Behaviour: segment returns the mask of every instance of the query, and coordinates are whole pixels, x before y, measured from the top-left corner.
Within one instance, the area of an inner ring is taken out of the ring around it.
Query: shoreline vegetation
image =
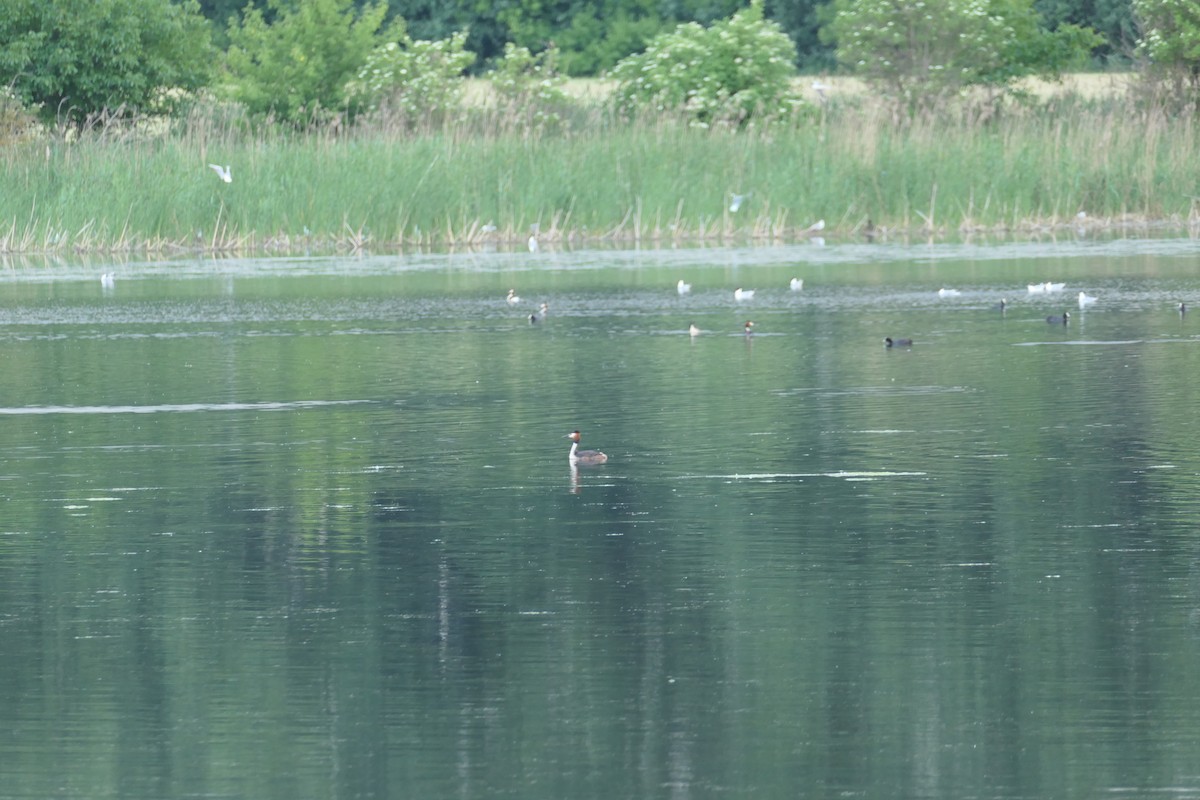
[[[823,77],[827,98],[807,92],[808,106],[787,123],[743,130],[699,128],[675,117],[623,120],[607,111],[603,82],[573,82],[570,90],[580,101],[554,125],[496,109],[482,87],[469,87],[462,112],[414,127],[381,122],[304,132],[271,126],[255,128],[211,105],[149,133],[144,125],[115,124],[71,136],[39,133],[8,142],[0,152],[0,254],[251,254],[525,246],[532,233],[542,246],[786,243],[811,237],[822,219],[821,236],[834,240],[1147,229],[1194,233],[1200,226],[1200,148],[1194,119],[1134,100],[1135,90],[1122,75],[1071,76],[1065,84],[1030,84],[1025,102],[971,103],[931,116],[899,121],[852,79]],[[233,182],[223,182],[209,164],[229,165]]]

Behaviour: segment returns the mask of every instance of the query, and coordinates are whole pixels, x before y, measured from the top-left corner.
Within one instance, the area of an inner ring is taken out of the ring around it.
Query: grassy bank
[[[533,135],[483,118],[419,134],[366,129],[340,134],[249,134],[199,118],[164,136],[98,135],[28,141],[0,150],[0,252],[234,250],[472,245],[524,241],[535,224],[544,244],[608,239],[631,243],[698,240],[786,240],[802,236],[813,221],[826,220],[825,237],[916,232],[946,234],[974,230],[1030,230],[1059,225],[1193,224],[1200,176],[1194,121],[1149,111],[1135,112],[1119,101],[1058,100],[1054,104],[985,120],[959,117],[897,125],[884,110],[866,103],[834,103],[784,127],[756,132],[705,131],[670,121],[634,124],[613,121],[598,111],[583,112],[561,133]],[[207,163],[230,164],[235,180],[223,184]],[[729,213],[731,193],[750,194],[737,213]]]

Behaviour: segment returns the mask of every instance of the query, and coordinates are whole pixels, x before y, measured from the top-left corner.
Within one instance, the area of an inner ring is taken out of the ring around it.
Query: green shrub
[[[917,0],[908,4],[887,0],[834,0],[832,21],[822,35],[836,43],[838,59],[892,100],[912,106],[932,106],[970,86],[1009,87],[1014,79],[1028,75],[1055,77],[1063,70],[1085,60],[1091,49],[1103,41],[1093,31],[1064,23],[1054,32],[1043,28],[1030,0]]]
[[[523,128],[542,130],[559,126],[571,101],[564,88],[566,80],[557,70],[558,50],[552,47],[535,56],[527,48],[507,43],[502,57],[488,75],[496,99],[498,110],[505,119]]]
[[[694,23],[681,24],[674,32],[657,35],[644,52],[621,60],[609,75],[618,83],[613,97],[620,111],[631,113],[682,111],[693,122],[701,125],[724,124],[743,125],[752,120],[788,117],[798,102],[791,89],[796,53],[790,38],[774,23],[763,19],[762,0],[752,0],[751,6],[706,28]]]
[[[414,40],[404,35],[399,42],[390,42],[373,50],[347,90],[351,97],[362,102],[367,108],[391,119],[398,117],[408,124],[431,117],[443,116],[457,107],[464,89],[464,72],[474,61],[474,54],[465,50],[467,33],[459,32],[446,39],[435,41]]]
[[[387,2],[364,5],[356,16],[353,0],[313,0],[292,4],[279,0],[268,0],[267,7],[275,16],[269,24],[260,9],[247,4],[240,23],[231,23],[229,31],[230,47],[226,57],[232,82],[232,96],[256,116],[270,115],[295,125],[322,122],[340,113],[355,114],[360,108],[347,93],[347,85],[357,74],[375,47],[387,40],[387,34],[379,35],[387,10]]]
[[[5,0],[0,9],[0,84],[9,86],[26,107],[38,109],[45,120],[66,119],[77,125],[102,112],[124,116],[167,111],[177,94],[166,89],[195,89],[207,83],[212,56],[208,25],[195,1],[169,2],[162,0]]]
[[[38,127],[34,116],[8,88],[0,86],[0,146],[10,145],[18,142],[28,137]]]

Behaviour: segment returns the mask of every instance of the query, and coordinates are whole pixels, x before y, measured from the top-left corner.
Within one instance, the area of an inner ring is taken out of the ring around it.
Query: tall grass
[[[152,136],[118,129],[25,141],[0,151],[0,252],[200,249],[221,250],[388,247],[523,242],[534,225],[542,241],[784,240],[804,235],[813,221],[826,219],[825,235],[1021,230],[1061,225],[1193,224],[1200,169],[1196,126],[1191,118],[1126,108],[1121,102],[1078,102],[1009,111],[983,120],[946,116],[897,124],[884,109],[864,102],[833,106],[782,127],[742,131],[697,129],[670,118],[627,123],[592,108],[554,132],[534,132],[482,114],[415,131],[373,126],[305,134],[275,130],[253,132],[240,125],[195,115],[167,133]],[[235,180],[225,185],[206,164],[230,164]],[[731,193],[750,195],[736,214],[729,211]]]

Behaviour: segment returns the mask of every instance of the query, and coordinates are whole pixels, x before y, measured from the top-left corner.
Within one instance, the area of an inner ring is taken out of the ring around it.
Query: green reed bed
[[[800,237],[820,218],[826,221],[825,235],[1030,229],[1056,225],[1191,224],[1200,175],[1193,121],[1157,113],[1078,105],[1055,111],[1018,109],[990,122],[947,118],[895,123],[881,108],[846,106],[783,127],[754,131],[705,130],[668,120],[626,124],[597,113],[563,131],[540,134],[462,121],[420,133],[367,128],[336,134],[250,133],[197,120],[157,137],[109,131],[68,140],[48,139],[11,146],[0,154],[0,252],[209,249],[214,250],[391,247],[437,244],[523,243],[534,225],[544,243],[593,241],[784,240]],[[225,185],[206,164],[230,164],[235,180]],[[728,211],[732,193],[750,195],[736,214]]]

